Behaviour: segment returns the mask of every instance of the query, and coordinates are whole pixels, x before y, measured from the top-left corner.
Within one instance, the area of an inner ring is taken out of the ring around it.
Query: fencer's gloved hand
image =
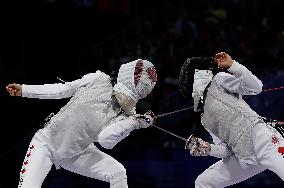
[[[14,84],[16,83],[12,84],[8,84],[6,87],[7,93],[8,91],[10,95],[13,96],[21,96],[22,94],[22,85],[18,84]]]
[[[211,149],[211,147],[209,143],[204,141],[200,138],[198,138],[193,135],[191,135],[187,140],[185,145],[185,149],[189,149],[192,156],[205,156],[209,155],[209,153]]]
[[[155,114],[151,111],[149,109],[149,111],[143,114],[144,115],[139,114],[135,114],[134,117],[139,123],[136,125],[135,126],[136,129],[143,128],[147,128],[156,122],[156,118]]]

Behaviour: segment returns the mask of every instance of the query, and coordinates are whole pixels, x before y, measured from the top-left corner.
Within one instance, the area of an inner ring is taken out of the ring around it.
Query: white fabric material
[[[60,162],[60,166],[65,169],[78,174],[88,177],[108,182],[110,183],[110,188],[126,188],[128,187],[127,183],[127,179],[126,170],[122,164],[109,155],[101,151],[92,143],[85,152],[79,155],[69,159],[65,159]]]
[[[239,96],[240,100],[242,100],[242,95],[255,95],[261,92],[262,90],[263,83],[244,66],[235,61],[234,62],[232,66],[228,69],[228,71],[233,74],[224,73],[226,72],[221,72],[214,76],[214,79],[220,89]],[[231,155],[232,155],[232,153],[231,148],[228,148],[227,144],[221,141],[222,139],[223,138],[219,138],[214,135],[209,131],[213,139],[214,143],[215,146],[212,147],[212,151],[210,155],[211,155],[218,158],[225,158]],[[247,163],[251,163],[251,164],[255,162],[255,159],[251,158],[243,158],[240,160]]]
[[[98,136],[98,141],[102,147],[106,148],[107,149],[111,149],[119,142],[124,138],[128,136],[132,130],[133,131],[135,129],[134,126],[135,122],[134,118],[130,118],[132,119],[123,119],[119,121],[113,122],[108,126],[102,130],[100,134]]]
[[[23,162],[23,164],[20,173],[20,178],[18,186],[18,188],[40,188],[49,171],[50,171],[53,164],[52,161],[52,157],[53,159],[51,148],[49,147],[43,142],[38,131],[35,135],[31,141]]]
[[[50,147],[45,143],[45,139],[47,135],[40,129],[35,135],[32,140],[29,148],[33,145],[34,147],[31,152],[30,148],[27,153],[28,157],[27,156],[23,163],[22,172],[20,172],[20,177],[19,188],[40,188],[45,178],[52,167],[53,163],[59,165],[63,168],[72,172],[92,178],[108,182],[110,183],[110,188],[128,188],[127,181],[126,171],[122,164],[107,154],[101,151],[93,144],[92,144],[81,154],[71,158],[67,159],[58,159],[54,154],[54,149]]]
[[[217,158],[221,158],[223,159],[228,157],[232,155],[233,155],[233,154],[232,150],[228,147],[227,146],[226,144],[221,144],[217,145],[215,144],[211,144],[211,149],[209,153],[209,155]]]
[[[138,127],[142,122],[124,114],[119,115],[119,105],[113,100],[111,100],[113,91],[109,76],[99,71],[95,73],[88,74],[75,81],[62,84],[26,85],[23,88],[23,97],[46,99],[55,99],[73,96],[68,103],[55,115],[45,127],[37,132],[32,141],[36,146],[33,152],[29,168],[26,174],[22,179],[20,183],[24,188],[40,188],[53,163],[64,168],[76,173],[101,180],[110,182],[111,188],[127,188],[126,174],[123,166],[110,156],[98,150],[92,143],[98,141],[98,135],[105,129],[115,128],[108,137],[105,133],[105,137],[113,146],[127,136],[131,131]],[[118,123],[123,121],[123,125]]]
[[[270,170],[275,173],[284,181],[284,168],[283,170],[284,162],[284,153],[279,152],[281,147],[283,152],[284,143],[284,139],[279,132],[275,129],[265,124],[257,124],[253,129],[253,133],[254,143],[256,155],[259,161],[265,168]]]
[[[155,71],[155,69],[154,65],[150,62],[146,60],[143,60],[139,59],[125,64],[122,64],[119,70],[118,76],[117,79],[117,83],[114,87],[114,91],[121,92],[122,92],[126,95],[132,97],[134,101],[138,101],[138,100],[146,97],[153,89],[156,83],[156,78],[154,79],[153,80],[149,74],[149,70],[151,70],[151,69]],[[134,76],[136,64],[140,62],[143,63],[141,75],[140,76],[137,85],[135,83],[135,74]]]
[[[262,90],[263,83],[244,66],[235,61],[234,60],[232,66],[227,70],[234,75],[223,72],[218,73],[214,78],[216,79],[216,82],[220,87],[229,92],[239,94],[240,99],[244,95],[254,95],[259,94]],[[195,69],[194,79],[192,96],[194,99],[194,111],[197,111],[198,104],[200,100],[207,85],[212,81],[213,75],[212,71],[208,70],[201,70]]]
[[[252,128],[252,132],[251,136],[253,141],[252,144],[255,155],[248,158],[243,158],[241,159],[237,158],[235,154],[230,152],[226,144],[222,142],[222,138],[215,137],[215,144],[223,146],[223,149],[217,149],[213,152],[223,158],[226,157],[226,158],[214,164],[205,171],[196,179],[195,186],[197,188],[220,188],[229,186],[245,180],[267,169],[271,170],[279,176],[284,181],[284,154],[279,152],[279,148],[284,146],[284,138],[274,129],[263,123],[258,123]],[[260,93],[262,89],[262,85],[261,81],[243,66],[235,62],[229,70],[233,75],[225,73],[218,73],[215,77],[218,87],[230,93],[237,93],[240,99],[242,95],[254,95]],[[214,141],[214,135],[210,133],[213,138]],[[224,154],[228,153],[228,155]]]
[[[242,94],[243,95],[255,95],[259,94],[262,90],[262,86],[263,86],[262,82],[254,75],[244,66],[235,61],[234,61],[233,65],[228,69],[229,72],[233,74],[233,75],[223,72],[218,73],[214,78],[219,87],[231,93],[237,93],[241,99]]]
[[[194,78],[193,89],[192,96],[194,99],[194,111],[197,112],[197,110],[198,104],[200,100],[203,95],[205,89],[208,84],[212,81],[213,75],[212,71],[208,70],[201,70],[195,69]]]
[[[68,98],[73,96],[77,90],[79,88],[84,87],[90,85],[94,80],[107,76],[109,80],[111,78],[100,71],[96,71],[96,73],[90,73],[85,75],[80,79],[70,82],[53,84],[35,85],[29,85],[23,84],[22,87],[22,97],[32,98],[47,99],[55,99]]]
[[[124,114],[117,116],[117,112],[106,104],[93,99],[97,98],[101,99],[105,102],[111,101],[112,89],[109,76],[99,71],[94,74],[88,74],[81,79],[71,82],[74,88],[70,89],[70,86],[65,84],[31,85],[27,86],[24,91],[29,97],[38,98],[44,96],[44,98],[55,98],[66,97],[65,93],[69,91],[62,92],[63,88],[67,88],[73,91],[75,87],[77,91],[71,99],[51,120],[47,127],[42,130],[47,134],[46,141],[47,144],[54,147],[58,155],[62,158],[69,158],[81,153],[93,142],[98,142],[98,136],[102,130],[111,124],[111,127],[117,127],[116,122],[123,120],[124,126],[119,127],[119,131],[115,128],[110,137],[106,137],[115,145],[129,134],[122,134],[122,132],[128,132],[132,130],[143,122],[137,120],[132,117],[128,117]],[[128,128],[134,125],[133,129]]]
[[[239,161],[237,157],[233,156],[227,158],[220,161],[219,161],[208,168],[201,174],[198,176],[195,182],[195,188],[222,188],[238,183],[247,179],[261,172],[266,169],[263,167],[245,163]]]
[[[210,136],[211,136],[213,140],[213,144],[209,144],[211,145],[211,149],[209,153],[209,155],[217,158],[221,158],[223,159],[228,157],[234,154],[233,153],[233,152],[229,146],[228,148],[228,145],[222,141],[216,136],[214,134],[207,130],[210,134]]]
[[[48,137],[46,142],[50,145],[55,148],[56,152],[63,158],[69,158],[81,153],[93,142],[97,142],[97,136],[104,127],[108,125],[108,120],[117,116],[117,112],[112,108],[108,108],[112,105],[108,104],[111,100],[113,89],[109,76],[101,72],[98,71],[94,74],[87,74],[91,75],[89,79],[85,79],[89,76],[83,76],[83,78],[76,81],[77,85],[82,87],[76,89],[76,91],[68,103],[60,109],[60,110],[50,121],[44,130],[47,133]],[[39,92],[34,95],[29,90],[30,96],[39,97],[38,93],[40,93],[46,96],[50,96],[50,93],[55,93],[59,90],[51,90],[55,87],[44,87],[45,85],[41,86],[32,86],[28,88],[33,88]]]
[[[117,120],[111,123],[108,127],[104,128],[98,136],[98,141],[102,147],[106,148],[107,149],[111,149],[119,142],[130,134],[130,132],[134,130],[135,129],[146,128],[150,126],[150,124],[148,123],[143,119],[133,117],[129,117],[131,118],[125,119]]]
[[[109,76],[99,71],[94,74],[93,73],[85,75],[82,79],[63,84],[31,85],[25,88],[25,93],[29,93],[29,97],[40,98],[43,96],[53,99],[55,95],[56,98],[65,97],[65,93],[72,93],[70,92],[62,92],[62,88],[69,88],[71,91],[76,90],[68,103],[63,107],[60,110],[50,121],[48,125],[43,129],[47,136],[46,141],[47,144],[55,148],[57,154],[63,158],[70,158],[83,152],[92,142],[96,142],[98,135],[104,127],[108,125],[110,119],[116,118],[117,112],[111,107],[113,106],[107,104],[111,100],[113,89]],[[127,118],[122,113],[123,118]],[[75,84],[68,84],[70,83],[77,83]]]
[[[284,139],[276,130],[271,128],[264,124],[257,124],[253,129],[253,133],[254,147],[256,155],[257,155],[258,163],[252,164],[245,163],[233,155],[216,163],[210,167],[205,171],[196,179],[195,186],[197,188],[220,188],[229,186],[245,180],[267,169],[271,170],[275,173],[284,181],[284,155],[278,151],[279,147],[284,147]]]

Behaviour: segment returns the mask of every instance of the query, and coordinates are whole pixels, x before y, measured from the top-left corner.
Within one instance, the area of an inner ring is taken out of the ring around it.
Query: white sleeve
[[[78,88],[85,86],[89,83],[93,81],[95,76],[97,76],[96,73],[91,73],[86,75],[85,75],[80,79],[70,82],[52,84],[36,85],[27,85],[23,84],[22,87],[22,97],[32,98],[47,99],[56,99],[72,97]]]
[[[101,146],[107,149],[111,149],[118,143],[123,139],[129,135],[131,131],[133,131],[135,128],[139,123],[135,118],[131,116],[122,120],[116,121],[112,123],[108,126],[103,129],[98,136],[98,141]]]
[[[231,93],[237,93],[242,96],[243,95],[254,95],[259,94],[262,90],[263,83],[244,66],[235,61],[232,65],[228,70],[231,74],[226,73],[222,72],[218,73],[215,77],[216,83],[217,83],[219,87],[221,87]]]
[[[214,144],[209,144],[211,145],[211,149],[209,153],[209,155],[217,158],[226,158],[234,154],[233,153],[233,152],[230,147],[228,147],[226,143],[222,142],[219,138],[214,135],[215,134],[210,133],[211,137],[212,136]]]

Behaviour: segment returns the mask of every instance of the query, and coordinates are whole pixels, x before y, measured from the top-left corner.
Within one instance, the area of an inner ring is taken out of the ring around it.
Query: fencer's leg
[[[284,149],[284,139],[276,130],[272,128],[262,124],[259,124],[254,127],[253,132],[253,133],[255,137],[255,150],[257,157],[262,165],[264,166],[275,173],[284,181]]]
[[[126,170],[123,165],[113,158],[105,153],[101,151],[92,143],[85,152],[79,155],[69,159],[65,159],[60,162],[60,166],[65,169],[73,172],[79,174],[89,177],[108,182],[110,183],[110,188],[126,188],[128,187],[127,183],[127,179]]]
[[[42,142],[40,138],[40,134],[37,132],[30,143],[29,147],[24,160],[22,168],[20,172],[20,180],[18,186],[20,188],[40,188],[43,182],[46,177],[52,166],[52,161],[51,163],[50,156],[51,156],[50,152],[46,146],[46,144]]]
[[[265,170],[264,167],[260,166],[253,165],[240,162],[235,156],[232,156],[225,159],[221,160],[214,164],[206,170],[200,175],[197,178],[195,182],[195,187],[198,188],[221,188],[229,186],[238,183],[247,179]]]

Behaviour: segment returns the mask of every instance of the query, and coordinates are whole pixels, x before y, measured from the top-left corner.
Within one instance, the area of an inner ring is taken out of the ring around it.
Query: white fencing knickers
[[[110,183],[110,188],[128,188],[127,181],[126,171],[122,164],[110,156],[105,153],[101,151],[93,144],[92,144],[82,153],[72,158],[57,160],[55,158],[53,150],[43,139],[43,133],[40,129],[34,136],[31,142],[21,169],[20,174],[19,188],[40,188],[44,180],[51,168],[54,163],[59,165],[63,168],[72,172],[89,177],[108,182]]]
[[[221,188],[229,186],[245,180],[267,169],[271,170],[275,173],[284,181],[284,142],[284,138],[274,129],[263,123],[254,126],[252,133],[253,137],[253,143],[256,156],[259,163],[251,164],[245,163],[241,161],[234,155],[220,161],[214,164],[206,170],[200,175],[198,177],[195,182],[195,188]]]

